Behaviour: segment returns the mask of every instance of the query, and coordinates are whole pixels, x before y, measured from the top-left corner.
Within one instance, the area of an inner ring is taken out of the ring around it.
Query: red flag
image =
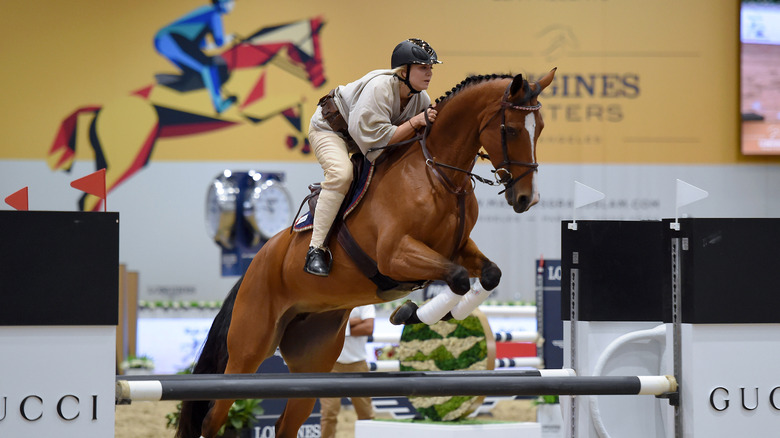
[[[5,203],[19,211],[28,211],[28,187],[24,187],[24,188],[12,194],[5,198]]]
[[[103,169],[71,182],[71,187],[72,187],[103,199],[104,203],[104,210],[105,212],[106,189],[105,175],[106,171],[104,167]]]

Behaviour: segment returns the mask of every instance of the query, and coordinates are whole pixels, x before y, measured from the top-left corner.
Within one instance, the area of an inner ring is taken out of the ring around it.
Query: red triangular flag
[[[70,183],[71,187],[72,187],[103,199],[104,212],[106,208],[106,184],[105,177],[106,169],[104,168]]]
[[[107,198],[106,197],[105,168],[98,171],[71,182],[70,186],[103,199]]]
[[[24,187],[24,188],[12,194],[5,198],[5,203],[19,211],[28,211],[28,187]]]

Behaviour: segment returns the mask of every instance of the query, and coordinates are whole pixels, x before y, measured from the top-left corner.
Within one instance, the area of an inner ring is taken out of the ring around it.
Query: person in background
[[[354,308],[350,314],[346,329],[344,345],[341,353],[331,372],[369,372],[367,361],[366,346],[369,336],[373,334],[376,311],[373,305],[367,305]],[[323,398],[319,401],[321,405],[321,438],[334,438],[341,404],[341,398]],[[354,407],[358,420],[373,419],[374,414],[370,397],[350,397],[351,401]]]

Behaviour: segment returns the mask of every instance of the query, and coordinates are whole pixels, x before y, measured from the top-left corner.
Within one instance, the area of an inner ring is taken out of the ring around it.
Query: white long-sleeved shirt
[[[402,112],[401,110],[400,87],[401,81],[393,75],[393,70],[374,70],[356,81],[337,87],[334,100],[342,116],[348,124],[350,136],[354,139],[363,153],[370,161],[374,161],[381,152],[368,154],[369,149],[387,146],[398,125],[424,110],[430,105],[430,98],[425,90],[413,95]],[[331,130],[330,125],[322,118],[320,106],[310,120],[314,130]]]

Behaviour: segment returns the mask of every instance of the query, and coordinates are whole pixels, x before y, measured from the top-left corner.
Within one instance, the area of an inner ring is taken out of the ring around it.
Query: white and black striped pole
[[[515,372],[361,373],[306,374],[201,375],[161,376],[131,379],[118,378],[117,383],[116,400],[119,405],[130,401],[242,399],[251,398],[298,398],[392,396],[443,396],[460,395],[464,396],[569,395],[659,395],[677,391],[677,381],[671,376],[600,376],[579,377],[571,375],[570,370],[531,370]]]

